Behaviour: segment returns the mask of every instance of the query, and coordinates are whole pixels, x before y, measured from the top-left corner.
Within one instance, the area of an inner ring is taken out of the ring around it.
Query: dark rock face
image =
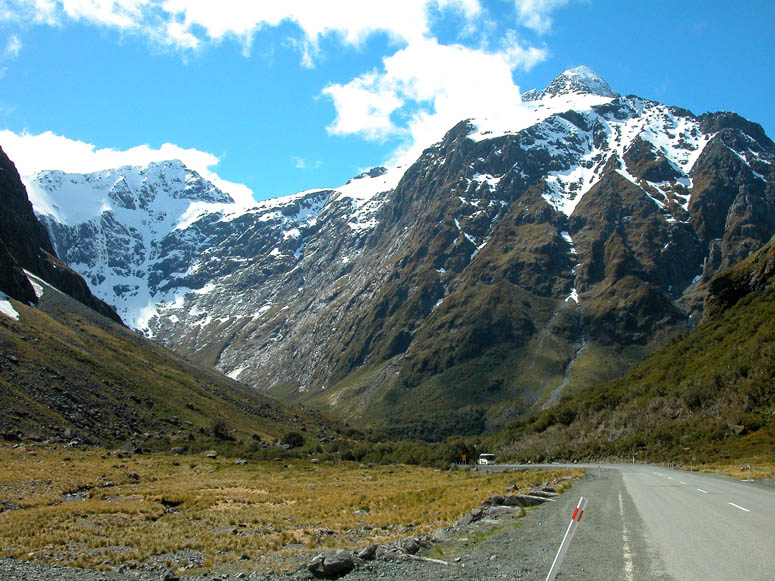
[[[32,206],[27,198],[26,191],[13,164],[0,148],[0,202],[4,211],[0,214],[0,267],[2,290],[15,299],[34,304],[37,300],[33,289],[22,269],[39,264],[41,252],[54,252],[47,234],[34,215]]]
[[[25,269],[42,278],[60,290],[100,313],[120,322],[114,310],[93,295],[82,277],[57,258],[47,232],[37,219],[27,196],[26,190],[13,163],[0,148],[0,202],[4,210],[0,216],[0,270],[3,274],[1,279],[4,291],[12,297],[25,302],[37,302],[34,290],[21,269]]]
[[[26,303],[35,303],[37,299],[34,289],[16,260],[6,247],[4,242],[0,240],[0,281],[2,281],[0,289],[10,297]]]
[[[634,97],[620,97],[589,70],[565,75],[526,103],[539,119],[532,125],[496,133],[480,130],[476,121],[462,121],[384,190],[375,185],[392,171],[381,168],[362,174],[341,189],[315,191],[269,201],[247,211],[211,207],[149,238],[124,211],[141,212],[146,222],[166,223],[154,204],[162,191],[175,200],[187,199],[172,182],[143,182],[144,198],[131,178],[109,185],[122,206],[82,224],[67,226],[47,221],[56,247],[111,302],[123,302],[129,314],[135,297],[147,296],[153,315],[142,319],[143,329],[164,343],[261,390],[335,407],[344,415],[414,429],[421,423],[438,426],[438,438],[459,427],[461,419],[486,415],[485,428],[555,400],[562,391],[621,374],[656,339],[699,320],[712,276],[761,248],[775,232],[775,147],[759,126],[728,112],[702,115]],[[223,202],[206,184],[187,178],[215,201]],[[542,113],[559,101],[568,107]]]
[[[27,197],[26,190],[13,163],[0,148],[0,194],[3,207],[1,235],[9,250],[22,265],[35,264],[39,257],[39,250],[53,254],[54,250],[45,230],[35,218],[32,206]]]

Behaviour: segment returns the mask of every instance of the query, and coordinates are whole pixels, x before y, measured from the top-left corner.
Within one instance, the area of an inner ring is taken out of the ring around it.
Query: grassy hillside
[[[338,429],[333,423],[319,415],[288,406],[245,387],[213,371],[196,366],[167,350],[98,315],[47,286],[37,309],[15,301],[11,303],[21,316],[19,321],[0,315],[0,438],[79,440],[84,442],[116,445],[131,439],[143,448],[158,449],[180,446],[195,450],[216,445],[220,449],[266,446],[293,431],[301,433],[311,442]]]
[[[490,445],[501,453],[522,460],[559,459],[586,459],[637,454],[639,458],[648,460],[701,461],[775,454],[775,283],[775,244],[771,242],[757,254],[713,280],[707,306],[708,315],[696,329],[675,338],[621,378],[588,388],[560,401],[558,405],[536,416],[514,423],[491,439]]]

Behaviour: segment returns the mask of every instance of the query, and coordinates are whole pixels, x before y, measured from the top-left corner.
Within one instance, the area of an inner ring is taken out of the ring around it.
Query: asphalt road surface
[[[579,495],[588,498],[588,504],[558,579],[620,579],[625,580],[658,579],[693,580],[775,580],[775,490],[750,483],[707,474],[674,470],[652,465],[621,464],[617,465],[586,465],[588,477],[563,496],[570,496],[567,510],[577,502]]]

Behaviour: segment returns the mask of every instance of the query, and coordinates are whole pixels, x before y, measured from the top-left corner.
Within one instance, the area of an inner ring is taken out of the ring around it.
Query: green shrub
[[[300,433],[296,431],[290,431],[284,435],[281,441],[282,445],[287,445],[291,449],[300,447],[305,444],[304,436]]]

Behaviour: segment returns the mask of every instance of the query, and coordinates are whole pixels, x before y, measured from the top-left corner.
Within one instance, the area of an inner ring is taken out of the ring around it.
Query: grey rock
[[[415,537],[409,537],[411,538],[405,539],[401,542],[401,546],[404,551],[409,554],[413,555],[420,551],[423,547],[423,543],[419,542],[421,541]]]
[[[484,514],[484,510],[481,508],[475,508],[461,517],[458,521],[458,524],[462,526],[466,526],[481,519]]]
[[[378,548],[378,544],[371,544],[365,548],[360,551],[357,556],[361,559],[366,560],[373,560],[376,556]]]
[[[329,578],[336,578],[347,574],[355,568],[355,561],[353,555],[347,551],[341,550],[334,550],[317,555],[310,563],[307,568],[314,575],[318,577]]]
[[[122,446],[117,451],[123,454],[141,454],[142,450],[139,445],[132,441],[128,441]]]
[[[496,495],[489,498],[483,502],[483,506],[487,507],[490,506],[519,506],[524,507],[537,506],[545,502],[545,498],[535,496],[519,494],[505,496],[501,495]]]

